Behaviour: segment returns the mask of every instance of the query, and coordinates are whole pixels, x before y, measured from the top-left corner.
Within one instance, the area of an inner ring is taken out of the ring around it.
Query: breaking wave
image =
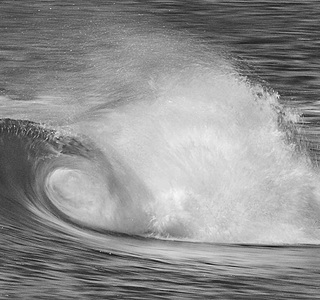
[[[21,222],[30,226],[32,220],[45,224],[57,224],[63,227],[74,226],[108,232],[116,232],[162,238],[215,242],[256,243],[319,243],[319,229],[320,205],[318,172],[294,138],[290,127],[299,117],[293,112],[285,109],[278,103],[278,95],[237,75],[198,67],[149,82],[149,87],[153,92],[153,97],[118,103],[110,102],[90,109],[67,128],[56,128],[24,120],[2,119],[0,123],[0,171],[2,218],[11,223]]]

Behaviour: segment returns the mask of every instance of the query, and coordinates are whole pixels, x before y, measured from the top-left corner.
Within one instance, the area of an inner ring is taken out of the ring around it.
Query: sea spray
[[[288,140],[286,132],[280,129],[278,95],[268,93],[260,86],[250,84],[245,78],[213,68],[210,70],[197,67],[152,82],[153,99],[147,98],[129,102],[112,108],[112,104],[99,111],[99,116],[76,124],[76,128],[92,138],[102,151],[112,147],[123,161],[132,169],[150,193],[147,203],[141,206],[142,214],[147,213],[150,219],[146,231],[153,236],[219,242],[261,242],[265,243],[318,241],[319,207],[318,174],[314,171],[304,153],[298,153],[295,145]],[[295,116],[286,116],[292,120]]]

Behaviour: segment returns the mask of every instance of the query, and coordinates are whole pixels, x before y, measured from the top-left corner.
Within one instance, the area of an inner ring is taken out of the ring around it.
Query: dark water
[[[320,197],[318,164],[319,80],[318,70],[319,22],[320,4],[315,1],[41,1],[2,1],[0,5],[0,186],[0,299],[315,299],[319,297],[320,269]]]

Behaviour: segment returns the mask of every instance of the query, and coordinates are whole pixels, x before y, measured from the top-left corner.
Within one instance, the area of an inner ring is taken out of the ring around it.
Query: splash
[[[282,122],[297,119],[293,112],[285,111],[278,102],[278,95],[264,90],[261,86],[250,84],[246,79],[234,74],[222,73],[218,70],[205,71],[197,69],[163,78],[156,83],[153,81],[154,99],[146,99],[115,107],[111,106],[99,111],[99,117],[78,124],[77,129],[92,137],[101,149],[107,149],[109,144],[116,151],[122,161],[132,169],[149,192],[150,198],[140,207],[149,217],[149,223],[145,230],[153,236],[219,242],[250,242],[275,243],[318,242],[319,232],[319,199],[318,176],[305,154],[297,152],[297,146],[288,140],[287,133],[280,129],[278,111],[281,110],[284,115]]]

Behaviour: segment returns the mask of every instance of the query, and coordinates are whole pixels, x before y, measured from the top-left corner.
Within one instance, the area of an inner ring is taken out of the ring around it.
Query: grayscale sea
[[[142,1],[1,0],[0,8],[0,299],[320,299],[320,174],[319,170],[320,108],[320,2],[315,0],[298,1],[148,0]]]

